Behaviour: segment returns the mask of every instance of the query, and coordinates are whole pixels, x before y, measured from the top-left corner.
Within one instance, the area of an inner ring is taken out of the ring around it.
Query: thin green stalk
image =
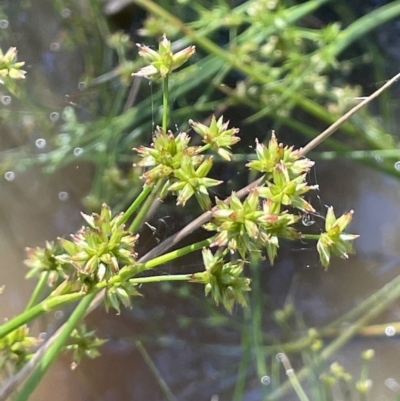
[[[160,179],[157,183],[153,188],[151,193],[148,197],[128,229],[133,233],[138,232],[142,225],[146,217],[148,212],[152,206],[160,192],[162,188],[165,183],[165,179]]]
[[[361,370],[360,375],[360,382],[363,383],[367,382],[368,378],[368,361],[365,360],[365,358],[362,362]],[[362,401],[367,401],[367,392],[363,391],[359,391],[359,400]]]
[[[309,401],[309,400],[303,389],[293,368],[292,367],[288,358],[285,354],[281,353],[277,355],[277,359],[281,362],[284,367],[287,377],[288,375],[289,381],[300,400],[301,401]]]
[[[294,370],[292,370],[286,372],[290,382],[300,401],[310,401],[303,389],[296,375]]]
[[[163,110],[162,127],[164,132],[167,132],[168,126],[169,106],[169,90],[168,85],[169,87],[168,75],[166,75],[163,79],[163,83],[162,87],[163,91]]]
[[[313,152],[311,156],[313,159],[326,160],[336,160],[340,158],[345,158],[355,160],[375,159],[380,158],[387,158],[398,159],[400,156],[400,149],[388,149],[386,150],[353,150],[337,151],[333,151]]]
[[[319,240],[320,236],[320,234],[301,234],[300,239],[309,240]]]
[[[335,41],[331,46],[332,50],[335,55],[339,54],[352,43],[365,35],[372,30],[390,20],[394,18],[400,14],[400,1],[398,0],[382,6],[359,18],[340,33]]]
[[[248,308],[249,328],[251,332],[253,342],[252,346],[254,353],[257,375],[260,379],[268,374],[266,365],[265,354],[262,349],[262,339],[263,335],[262,324],[262,315],[263,313],[262,308],[260,282],[260,276],[259,261],[252,254],[250,262],[250,266],[252,273],[252,289],[251,293],[252,301],[251,309]],[[262,394],[266,396],[266,387],[262,386]]]
[[[126,222],[137,208],[142,204],[151,191],[153,186],[145,185],[142,190],[140,194],[139,194],[128,208],[124,213],[119,220],[119,223],[122,224]]]
[[[68,294],[59,296],[45,300],[16,316],[8,321],[4,323],[0,327],[0,338],[2,338],[9,333],[21,326],[27,323],[37,317],[43,313],[48,312],[63,304],[72,302],[78,300],[86,294],[78,293]]]
[[[141,264],[140,266],[133,266],[130,268],[123,269],[119,274],[113,277],[107,281],[105,280],[95,285],[96,290],[104,289],[107,285],[119,283],[126,280],[130,278],[134,275],[146,270],[148,270],[176,259],[187,254],[203,248],[211,244],[214,236],[209,238],[168,253],[150,260]],[[163,276],[166,277],[171,277],[169,276]]]
[[[145,262],[144,262],[142,266],[144,270],[150,269],[178,258],[182,256],[208,246],[213,242],[214,236],[209,237],[211,238],[206,239],[190,245],[178,249]]]
[[[386,297],[389,290],[395,287],[400,287],[400,274],[391,281],[391,282],[384,286],[369,297],[360,303],[355,307],[322,329],[321,332],[328,331],[334,328],[341,327],[345,323],[347,324],[371,309],[374,306],[383,302]]]
[[[85,314],[89,306],[96,294],[96,292],[93,293],[84,297],[75,309],[64,325],[61,333],[50,346],[33,373],[29,378],[15,399],[15,401],[24,401],[28,400],[46,372],[61,351],[65,343],[68,339],[71,333]]]
[[[241,335],[241,358],[237,373],[235,387],[232,401],[242,401],[245,391],[246,383],[246,374],[251,362],[251,341],[249,341],[249,336],[248,332],[247,327],[243,327]]]
[[[155,282],[176,281],[189,281],[192,276],[192,274],[179,274],[177,275],[168,275],[156,276],[146,277],[134,278],[130,280],[129,279],[130,283],[135,284],[151,283]]]
[[[43,272],[40,276],[39,280],[36,285],[34,290],[29,300],[25,309],[25,311],[31,308],[36,303],[39,296],[43,289],[46,285],[50,272],[49,271],[47,272]]]
[[[161,376],[157,368],[151,359],[149,355],[145,349],[140,341],[135,341],[135,344],[139,352],[143,358],[150,370],[153,374],[156,380],[164,394],[164,395],[168,401],[177,401],[175,397],[164,380]]]
[[[400,297],[400,285],[394,285],[395,280],[397,283],[400,279],[400,275],[396,279],[391,282],[390,288],[386,287],[386,297],[379,302],[374,304],[366,313],[353,324],[345,329],[337,339],[333,341],[321,352],[320,356],[321,360],[326,360],[342,347],[357,334],[361,327],[365,326],[372,320],[378,316],[390,305]],[[291,386],[291,382],[286,382],[269,396],[269,400],[279,400],[286,392],[290,390]],[[298,380],[304,380],[310,373],[310,369],[307,367],[303,367],[299,372],[297,376]]]

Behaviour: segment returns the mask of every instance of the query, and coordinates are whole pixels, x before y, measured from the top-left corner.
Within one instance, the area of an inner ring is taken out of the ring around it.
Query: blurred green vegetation
[[[164,32],[174,40],[174,47],[178,49],[190,43],[197,46],[197,56],[191,64],[180,69],[170,82],[171,97],[174,101],[170,122],[172,131],[189,130],[188,119],[206,120],[212,114],[226,114],[241,131],[243,153],[247,153],[256,136],[267,139],[274,128],[285,143],[303,145],[354,105],[366,94],[362,87],[349,82],[352,76],[364,71],[371,83],[378,85],[387,78],[387,68],[376,43],[368,35],[376,28],[400,14],[400,2],[394,1],[357,18],[349,3],[344,1],[311,0],[299,3],[292,1],[254,0],[235,5],[227,1],[207,2],[156,2],[138,0],[125,11],[131,19],[128,32],[120,32],[117,25],[122,16],[106,17],[102,2],[84,1],[78,3],[59,0],[53,0],[51,13],[54,23],[49,49],[42,49],[41,65],[31,65],[30,82],[18,95],[18,101],[0,111],[2,120],[7,126],[9,142],[1,155],[1,172],[24,169],[34,164],[41,164],[48,173],[76,161],[92,166],[94,173],[93,187],[85,201],[88,209],[96,209],[105,201],[120,210],[134,198],[139,189],[140,170],[132,170],[133,147],[150,142],[152,132],[161,120],[161,91],[157,84],[131,76],[140,66],[134,42],[139,40],[154,46]],[[395,176],[400,175],[394,164],[398,160],[397,139],[388,129],[393,126],[394,116],[390,92],[381,97],[373,111],[362,110],[341,128],[340,134],[325,142],[315,158],[353,157]],[[3,12],[28,13],[33,11],[31,2],[26,1],[4,8]],[[5,43],[13,38],[6,29],[0,32]],[[332,15],[332,22],[326,23],[320,17],[324,12]],[[53,75],[66,81],[55,83],[52,74],[57,67],[64,70]],[[57,59],[66,60],[69,64],[57,65]],[[21,54],[27,51],[21,43]],[[76,81],[72,91],[70,81]],[[67,72],[72,63],[74,70]]]

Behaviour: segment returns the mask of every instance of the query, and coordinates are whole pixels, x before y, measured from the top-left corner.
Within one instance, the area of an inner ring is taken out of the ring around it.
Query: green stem
[[[212,243],[215,236],[209,238],[187,246],[170,252],[150,260],[142,264],[143,270],[150,269],[162,264],[178,258],[186,254],[190,253],[208,246]]]
[[[151,193],[148,197],[133,221],[130,226],[129,229],[133,234],[139,231],[147,214],[160,192],[162,187],[165,183],[165,179],[160,179],[157,183],[153,188]]]
[[[174,281],[189,281],[192,276],[192,274],[182,274],[178,275],[166,275],[158,276],[144,277],[136,278],[129,280],[131,284],[136,284],[151,283],[155,282]]]
[[[0,326],[0,338],[15,330],[19,327],[25,324],[42,314],[50,311],[64,304],[78,300],[86,295],[82,293],[74,293],[70,294],[62,295],[46,299],[43,301],[11,319]],[[196,251],[211,244],[213,237],[207,239],[173,251],[142,264],[138,270],[138,265],[128,269],[122,270],[120,274],[110,279],[108,282],[104,280],[95,286],[95,291],[105,288],[109,285],[127,280],[133,275],[145,270],[147,270],[175,259],[186,254]],[[158,280],[153,277],[151,277],[149,281],[163,281],[163,279]],[[171,276],[162,276],[166,279],[170,279]],[[170,280],[179,280],[175,276]],[[187,278],[180,278],[180,280],[187,280]]]
[[[167,132],[168,126],[169,105],[169,100],[168,75],[166,75],[163,79],[163,83],[162,87],[163,91],[163,110],[162,127],[164,132]]]
[[[98,290],[102,289],[110,285],[119,283],[127,280],[133,276],[143,271],[148,270],[195,251],[207,246],[211,244],[213,240],[214,236],[207,239],[187,246],[155,258],[143,263],[139,266],[133,266],[129,268],[123,268],[119,274],[106,281],[105,280],[97,284],[96,284],[95,288]],[[169,276],[163,276],[168,278]]]
[[[130,217],[135,210],[141,205],[151,191],[153,186],[145,185],[143,188],[142,192],[136,198],[124,213],[119,220],[119,223],[122,224],[126,222]]]
[[[400,297],[400,285],[393,285],[400,280],[400,275],[390,283],[390,288],[387,284],[383,289],[386,289],[386,294],[385,299],[380,300],[380,302],[376,302],[376,298],[372,297],[375,301],[372,307],[360,318],[353,324],[342,331],[341,335],[337,339],[333,341],[321,352],[320,356],[321,360],[327,360],[336,352],[341,348],[357,334],[360,329],[382,313],[385,309]],[[282,397],[291,387],[290,382],[286,382],[268,396],[270,401],[282,399]],[[302,380],[312,373],[310,368],[304,367],[299,372],[297,376],[298,380]]]
[[[84,297],[68,319],[64,325],[60,334],[49,347],[33,373],[29,378],[15,399],[15,401],[24,401],[28,400],[46,372],[49,368],[62,349],[65,343],[68,339],[71,333],[85,314],[89,306],[96,294],[94,291],[93,293]]]
[[[355,307],[322,329],[322,332],[327,331],[334,328],[339,328],[345,323],[353,320],[362,315],[368,311],[377,304],[381,304],[387,296],[388,290],[396,287],[400,287],[400,275],[395,278],[388,284],[377,291],[372,295],[360,303]]]
[[[66,303],[69,303],[80,299],[86,295],[82,293],[73,293],[71,294],[63,295],[52,298],[47,299],[34,306],[20,314],[11,319],[0,326],[0,338],[2,338],[9,333],[15,330],[19,327],[27,323],[43,313],[48,312]]]
[[[48,270],[47,272],[43,272],[40,276],[39,280],[36,285],[34,290],[29,300],[25,309],[25,311],[31,308],[36,302],[39,296],[46,284],[50,273]]]
[[[303,389],[294,371],[295,370],[291,371],[287,371],[287,375],[292,386],[298,397],[300,401],[309,401],[309,399]]]
[[[156,380],[164,394],[166,400],[171,401],[176,401],[175,397],[164,380],[161,376],[155,365],[147,352],[140,341],[136,341],[135,344],[137,348],[137,349],[143,358],[149,368],[153,374]]]
[[[320,236],[320,234],[301,234],[300,239],[309,240],[319,240]]]
[[[210,148],[210,144],[205,144],[207,145],[203,145],[200,149],[199,148],[197,152],[200,153],[202,153]]]
[[[249,336],[252,336],[252,348],[255,361],[257,376],[260,378],[267,376],[266,357],[262,350],[263,333],[262,320],[263,315],[262,304],[262,292],[260,287],[261,279],[259,260],[256,256],[251,255],[250,260],[250,265],[252,281],[252,285],[251,298],[252,298],[251,307],[245,310],[245,317],[247,314],[248,324],[247,326],[250,331]],[[267,395],[267,388],[263,385],[260,390],[264,397]]]
[[[239,366],[237,372],[234,391],[232,401],[239,401],[243,400],[246,388],[246,383],[247,375],[249,368],[251,364],[251,355],[252,343],[251,343],[249,330],[246,328],[241,331],[241,358]]]
[[[289,360],[286,355],[287,354],[281,353],[277,354],[277,359],[281,362],[285,369],[286,375],[288,376],[290,384],[291,384],[296,393],[299,398],[300,401],[309,401],[309,400],[302,387],[296,375],[294,370],[291,365]]]

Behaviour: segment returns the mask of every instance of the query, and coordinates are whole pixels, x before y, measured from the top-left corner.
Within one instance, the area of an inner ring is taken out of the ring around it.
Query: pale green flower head
[[[25,77],[26,71],[20,69],[26,62],[16,62],[17,56],[17,49],[14,47],[12,47],[4,54],[0,48],[0,83],[3,84],[6,82],[1,78],[9,78],[14,80],[17,79],[24,79]]]
[[[180,51],[173,53],[171,43],[164,35],[159,43],[159,49],[156,51],[147,46],[141,44],[137,44],[139,51],[139,55],[145,59],[149,64],[132,75],[146,78],[156,80],[160,78],[164,78],[187,61],[195,52],[195,46],[189,46]]]

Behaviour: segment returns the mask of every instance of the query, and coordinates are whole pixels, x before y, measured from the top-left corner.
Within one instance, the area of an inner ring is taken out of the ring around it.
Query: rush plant
[[[301,231],[305,227],[297,224],[304,214],[316,212],[305,196],[311,191],[317,191],[318,186],[307,183],[308,174],[314,163],[305,157],[305,151],[281,144],[273,132],[267,143],[256,142],[256,159],[248,162],[247,167],[260,177],[254,182],[224,199],[211,197],[209,189],[222,184],[221,180],[210,175],[215,157],[223,158],[227,164],[235,158],[234,146],[240,139],[240,132],[221,117],[213,116],[208,124],[190,120],[189,124],[200,138],[195,142],[187,132],[172,133],[168,126],[170,105],[168,82],[170,75],[195,53],[194,45],[177,52],[172,51],[171,43],[164,34],[157,51],[139,44],[139,54],[147,64],[134,74],[150,80],[161,81],[163,93],[162,125],[156,128],[151,145],[135,147],[132,157],[136,167],[144,168],[142,190],[127,209],[114,215],[105,203],[98,213],[82,214],[85,223],[81,229],[67,238],[60,238],[55,242],[47,242],[43,248],[28,249],[25,264],[29,267],[28,277],[38,277],[37,285],[24,311],[0,325],[0,365],[3,370],[2,376],[9,376],[0,392],[0,399],[5,399],[28,374],[32,373],[15,398],[19,401],[27,399],[58,354],[66,348],[73,350],[76,364],[85,355],[95,358],[99,353],[97,349],[103,342],[79,324],[84,316],[101,303],[119,313],[122,307],[134,307],[134,297],[140,295],[140,284],[161,281],[183,281],[204,286],[204,293],[231,312],[235,303],[246,306],[247,292],[251,290],[250,279],[244,275],[244,267],[251,261],[267,258],[272,265],[279,254],[281,240],[309,240],[315,243],[322,266],[327,270],[332,254],[346,259],[353,250],[352,242],[358,235],[345,233],[352,217],[352,210],[337,218],[332,207],[327,210],[324,233],[312,234]],[[204,212],[197,219],[140,258],[135,250],[140,230],[146,222],[149,211],[154,201],[174,196],[178,207],[184,207],[190,198],[195,198]],[[35,319],[61,306],[79,301],[72,314],[58,332],[37,351],[33,352],[38,340],[29,335],[29,327]],[[194,251],[202,251],[204,268],[193,274],[157,275],[156,267]],[[25,73],[18,68],[23,64],[14,62],[15,50],[9,50],[4,57],[3,77],[12,79],[23,78]],[[209,234],[207,239],[176,249],[176,244],[189,233],[201,225]],[[155,275],[142,276],[142,272],[153,270]],[[173,245],[176,250],[168,252]]]

